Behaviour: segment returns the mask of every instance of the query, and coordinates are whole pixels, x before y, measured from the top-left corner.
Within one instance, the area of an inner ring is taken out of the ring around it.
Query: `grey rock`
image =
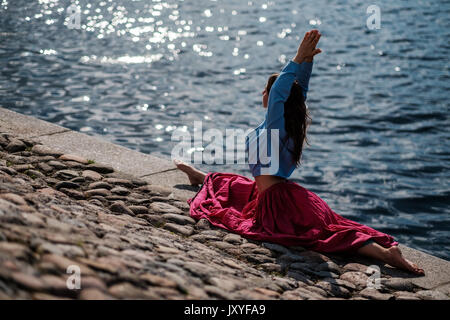
[[[117,200],[125,202],[127,199],[128,198],[124,196],[114,195],[109,195],[111,196],[106,196],[105,198],[110,201],[119,201]]]
[[[189,236],[193,234],[194,233],[194,229],[192,227],[188,226],[181,226],[177,224],[169,223],[165,223],[167,224],[164,224],[163,228],[170,231],[181,234],[185,236]]]
[[[88,185],[88,189],[108,189],[108,190],[112,189],[112,187],[109,183],[102,181],[96,181],[98,182],[93,182]]]
[[[19,172],[25,172],[23,171],[34,169],[34,166],[30,164],[21,164],[19,165],[13,165],[11,168]]]
[[[59,161],[54,161],[54,160],[47,162],[48,163],[46,164],[50,166],[57,170],[62,170],[67,168],[68,166],[65,164]]]
[[[117,185],[128,188],[133,188],[134,186],[133,182],[129,180],[125,179],[115,178],[105,178],[103,181],[110,184],[115,185]]]
[[[66,164],[68,168],[75,169],[83,169],[85,166],[82,164],[78,162],[72,161],[65,161],[64,163]]]
[[[135,215],[133,211],[127,207],[123,201],[115,201],[110,207],[110,209],[113,213],[114,212],[122,214]]]
[[[283,254],[276,259],[280,262],[288,263],[297,262],[305,262],[306,260],[303,256],[296,254],[288,252],[288,253]]]
[[[171,221],[181,225],[191,224],[195,224],[195,220],[189,217],[182,215],[170,213],[167,213],[162,215],[163,218],[169,221]]]
[[[264,255],[256,254],[242,254],[241,257],[244,258],[250,262],[258,264],[269,263],[273,263],[274,261],[273,259]]]
[[[64,154],[59,157],[60,161],[61,160],[69,162],[69,161],[76,162],[83,164],[88,164],[88,160],[82,157],[76,155],[68,154]]]
[[[343,273],[340,277],[340,279],[343,280],[347,281],[355,285],[357,289],[357,290],[361,290],[367,287],[367,283],[368,277],[365,273],[357,271],[351,271]]]
[[[280,273],[282,272],[282,268],[280,264],[274,263],[262,263],[260,266],[261,268],[267,272],[276,272]]]
[[[208,243],[222,250],[234,249],[235,247],[234,245],[227,242],[221,241],[212,241]]]
[[[153,296],[149,296],[149,294],[145,292],[141,289],[127,282],[121,282],[123,283],[119,283],[112,286],[108,289],[109,294],[110,294],[115,297],[121,299],[143,299],[148,298],[153,299],[158,298]]]
[[[101,189],[94,189],[85,191],[85,195],[88,197],[94,196],[96,195],[104,197],[110,196],[111,194],[111,192],[109,190],[100,188]]]
[[[415,287],[411,280],[400,278],[392,278],[388,279],[381,279],[381,284],[386,287],[393,290],[400,291],[413,291]]]
[[[148,212],[148,208],[144,206],[129,206],[129,209],[134,212],[133,213],[137,215],[142,214],[147,214]]]
[[[138,217],[143,219],[147,221],[152,225],[159,228],[165,224],[165,220],[159,215],[151,214],[140,214],[142,215],[138,215]]]
[[[154,202],[150,204],[150,210],[156,213],[167,213],[182,214],[182,211],[178,208],[171,205],[167,203],[161,202]]]
[[[200,229],[201,230],[207,230],[211,229],[211,224],[207,219],[203,218],[199,220],[198,221],[196,224],[196,228]]]
[[[306,286],[305,289],[318,295],[324,297],[331,296],[333,295],[329,292],[328,292],[318,285],[320,282],[315,285]]]
[[[4,194],[0,194],[0,198],[4,199],[17,205],[25,205],[27,204],[24,198],[19,195],[12,193],[2,193]]]
[[[341,286],[346,288],[352,291],[356,290],[356,286],[352,283],[348,281],[340,279],[332,278],[325,278],[321,281],[325,281],[335,285]]]
[[[79,176],[79,174],[77,171],[69,170],[60,170],[56,172],[55,172],[53,176],[55,178],[63,180],[68,180]]]
[[[58,191],[60,191],[72,198],[79,200],[85,199],[84,193],[80,191],[72,189],[64,188],[62,188]]]
[[[87,180],[85,178],[81,176],[82,177],[76,177],[68,181],[79,184],[81,183],[83,183]]]
[[[53,150],[43,145],[41,145],[37,144],[32,147],[31,151],[37,154],[46,156],[46,155],[58,157],[64,153],[54,150]]]
[[[82,300],[110,300],[114,299],[113,297],[105,293],[101,290],[94,288],[85,288],[85,290],[83,285],[82,289],[83,288],[79,295],[79,299]]]
[[[128,189],[127,189],[123,187],[118,186],[120,187],[115,187],[111,189],[111,192],[118,195],[125,196],[131,193],[130,192]]]
[[[264,242],[261,244],[268,249],[275,252],[279,254],[288,254],[291,252],[287,248],[281,245],[276,244],[272,243]]]
[[[171,188],[158,185],[147,184],[149,185],[142,186],[137,188],[136,190],[151,195],[167,196],[171,194],[173,191]]]
[[[231,234],[227,234],[222,240],[233,244],[239,244],[243,243],[243,240],[241,236],[237,234],[235,234],[229,233]]]
[[[136,205],[142,205],[151,203],[151,200],[147,198],[136,198],[128,196],[126,199],[129,202]]]
[[[4,166],[0,166],[0,171],[4,172],[11,176],[15,176],[17,173],[18,172],[14,169],[9,167]]]
[[[293,262],[295,263],[291,263],[289,267],[291,269],[297,270],[301,270],[303,272],[309,273],[313,273],[313,271],[314,270],[310,269],[316,267],[308,263],[298,262]]]
[[[328,262],[324,262],[318,265],[316,269],[318,271],[328,271],[332,272],[336,274],[340,274],[341,272],[341,267],[340,267],[335,263],[331,261],[326,261]]]
[[[441,292],[437,290],[420,290],[415,293],[418,298],[425,300],[450,300],[450,299],[448,296]]]
[[[320,281],[315,285],[321,288],[326,292],[331,295],[335,297],[350,298],[351,294],[349,290],[343,287],[333,283],[331,283],[327,281]]]
[[[82,176],[86,178],[86,180],[94,181],[98,181],[102,179],[103,178],[101,174],[92,170],[85,170],[82,172]]]
[[[394,295],[385,293],[382,293],[376,289],[372,288],[366,288],[359,292],[359,293],[362,297],[374,300],[389,300],[394,299]]]
[[[367,270],[368,266],[358,263],[348,263],[342,268],[346,271],[351,271],[364,272],[364,274]]]
[[[42,280],[41,280],[36,276],[30,274],[26,274],[21,272],[13,272],[11,276],[12,280],[14,281],[22,287],[33,291],[42,291],[46,289],[46,287],[43,282]]]
[[[44,162],[41,162],[36,165],[37,168],[45,172],[46,173],[51,173],[54,169],[53,167]]]
[[[93,163],[86,166],[86,169],[90,170],[103,174],[105,174],[114,172],[114,170],[111,166],[99,164],[100,163]]]
[[[59,190],[59,189],[63,188],[72,189],[76,189],[80,188],[80,186],[79,184],[68,181],[60,181],[62,182],[58,182],[55,186],[55,189]]]
[[[140,186],[144,186],[148,184],[148,182],[144,180],[134,178],[132,179],[131,180],[131,181],[134,185],[138,187]]]
[[[219,298],[219,299],[232,300],[233,300],[233,296],[220,288],[219,288],[215,286],[207,285],[204,287],[203,288],[208,295]]]
[[[197,234],[190,236],[190,239],[204,243],[210,241],[220,241],[221,239],[222,238],[213,235]]]
[[[7,138],[0,134],[0,146],[4,147],[5,149],[6,147],[9,143],[9,140]]]
[[[405,291],[397,291],[392,294],[395,296],[395,300],[422,300],[414,293],[413,293]]]
[[[27,146],[21,141],[17,139],[12,139],[6,147],[5,149],[9,152],[13,153],[16,152],[25,150]]]

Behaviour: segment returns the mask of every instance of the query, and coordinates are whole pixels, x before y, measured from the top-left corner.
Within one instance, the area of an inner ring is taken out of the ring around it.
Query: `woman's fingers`
[[[314,40],[314,46],[316,46],[321,36],[321,35],[322,34],[318,33]]]
[[[310,36],[310,32],[306,32],[304,37],[303,41],[305,41],[309,40]]]
[[[317,54],[322,52],[321,49],[318,48],[313,51],[313,56],[315,56]]]

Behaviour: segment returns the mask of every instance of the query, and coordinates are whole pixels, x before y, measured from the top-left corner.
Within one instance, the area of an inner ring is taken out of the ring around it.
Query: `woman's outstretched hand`
[[[305,61],[307,62],[311,62],[314,56],[322,51],[318,48],[316,46],[321,36],[320,32],[315,29],[306,33],[297,51],[297,53],[293,61],[297,63],[301,63]]]

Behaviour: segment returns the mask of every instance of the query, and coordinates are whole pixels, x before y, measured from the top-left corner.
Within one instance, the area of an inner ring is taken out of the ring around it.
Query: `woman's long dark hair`
[[[288,98],[284,105],[284,111],[285,127],[288,136],[284,143],[287,144],[287,139],[290,138],[294,141],[294,150],[288,149],[291,153],[296,166],[297,168],[301,163],[301,158],[304,142],[305,142],[309,145],[306,134],[307,128],[311,122],[311,118],[305,104],[305,100],[303,94],[302,89],[296,80],[293,84]],[[266,88],[267,94],[269,94],[272,86],[279,74],[275,73],[269,77]]]

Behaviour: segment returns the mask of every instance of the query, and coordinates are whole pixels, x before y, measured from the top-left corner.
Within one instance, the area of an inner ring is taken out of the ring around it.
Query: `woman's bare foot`
[[[392,246],[386,250],[386,257],[385,262],[392,266],[407,270],[415,274],[420,275],[425,275],[425,274],[424,270],[420,268],[415,264],[408,260],[404,258],[398,246]]]
[[[202,184],[206,175],[205,173],[193,167],[178,159],[174,159],[173,161],[177,168],[187,174],[191,185],[195,185]]]
[[[382,261],[394,267],[406,270],[418,275],[425,275],[424,270],[420,268],[415,264],[408,260],[403,257],[401,251],[397,246],[393,246],[389,248],[385,248],[376,243],[370,243],[358,249],[357,252],[359,254],[365,255]]]

